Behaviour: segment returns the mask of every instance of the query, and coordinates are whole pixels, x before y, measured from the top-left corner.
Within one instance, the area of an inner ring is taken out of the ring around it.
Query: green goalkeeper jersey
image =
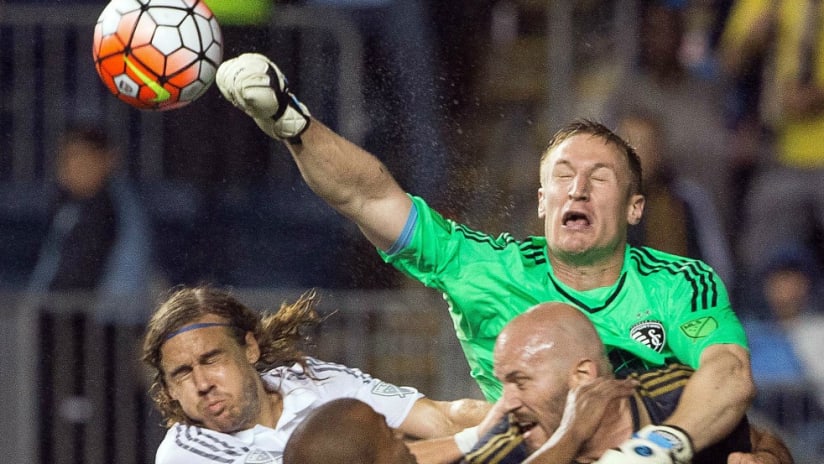
[[[441,216],[418,197],[412,197],[414,204],[405,232],[392,249],[381,253],[383,259],[404,273],[428,286],[444,293],[458,337],[471,369],[471,374],[488,400],[495,401],[501,396],[501,384],[493,374],[493,350],[496,337],[510,320],[532,306],[546,301],[561,301],[577,307],[590,317],[608,350],[615,369],[660,366],[675,360],[697,368],[702,350],[709,345],[731,343],[746,347],[746,334],[731,307],[725,286],[713,270],[702,261],[678,256],[648,248],[627,246],[620,278],[611,286],[584,291],[574,290],[555,278],[547,254],[545,237],[530,237],[520,242],[506,233],[496,237],[476,231]]]

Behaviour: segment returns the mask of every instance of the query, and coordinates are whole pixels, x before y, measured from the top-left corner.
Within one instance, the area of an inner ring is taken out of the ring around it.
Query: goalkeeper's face
[[[630,194],[632,178],[628,161],[618,148],[599,137],[586,134],[580,134],[571,137],[555,147],[543,162],[541,168],[541,187],[538,192],[538,212],[543,221],[549,250],[552,256],[580,262],[603,259],[623,252],[628,226],[639,222],[643,211],[643,195]]]

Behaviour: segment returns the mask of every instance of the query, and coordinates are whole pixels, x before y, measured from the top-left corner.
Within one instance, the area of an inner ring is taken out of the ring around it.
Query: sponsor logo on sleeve
[[[680,328],[685,335],[693,339],[703,338],[709,335],[718,328],[718,324],[715,318],[711,316],[706,316],[688,322],[681,325]]]
[[[408,387],[401,387],[391,384],[384,382],[380,382],[372,388],[372,393],[376,395],[390,397],[397,397],[404,398],[408,395],[415,394],[416,390],[412,388]]]

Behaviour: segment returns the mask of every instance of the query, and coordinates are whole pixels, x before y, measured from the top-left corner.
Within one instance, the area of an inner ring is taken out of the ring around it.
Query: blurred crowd
[[[631,243],[702,259],[718,271],[751,335],[754,372],[761,387],[808,380],[809,416],[821,420],[824,401],[824,363],[816,356],[824,350],[824,307],[821,303],[824,236],[824,6],[816,0],[697,0],[577,1],[571,10],[574,35],[565,38],[576,63],[573,70],[556,69],[548,59],[550,2],[533,0],[438,1],[384,0],[308,0],[282,3],[335,7],[354,21],[363,40],[365,110],[369,120],[362,145],[380,156],[407,190],[425,197],[438,209],[483,231],[540,234],[535,205],[538,179],[530,177],[554,128],[548,122],[554,103],[549,97],[553,73],[571,72],[573,115],[604,121],[637,148],[643,162],[647,200],[643,222],[631,230]],[[94,128],[69,129],[58,156],[59,171],[40,220],[28,234],[15,230],[10,218],[0,218],[4,238],[3,288],[38,290],[117,288],[111,275],[138,270],[167,284],[209,282],[240,287],[396,288],[408,282],[382,262],[361,236],[309,193],[286,154],[212,90],[199,103],[164,115],[165,150],[163,171],[168,183],[127,185],[106,136]],[[214,2],[225,29],[227,58],[244,51],[270,51],[269,14],[230,17]],[[315,90],[311,82],[295,82],[296,91],[306,100]],[[334,125],[334,116],[315,102],[316,115]],[[86,190],[73,187],[92,175],[100,175]],[[166,204],[174,196],[191,200],[175,209]],[[633,13],[626,24],[615,21],[628,6]],[[618,49],[632,51],[624,62],[615,63]],[[152,255],[152,263],[123,257]],[[298,59],[294,51],[279,49],[275,52]],[[780,410],[772,419],[780,423],[786,419]]]

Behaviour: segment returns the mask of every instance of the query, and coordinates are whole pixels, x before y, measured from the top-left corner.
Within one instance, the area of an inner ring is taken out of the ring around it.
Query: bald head
[[[384,416],[376,412],[367,404],[359,400],[351,398],[341,398],[325,404],[317,408],[299,425],[291,436],[286,446],[283,458],[283,464],[318,464],[334,462],[355,462],[371,464],[409,464],[415,462],[402,440],[394,435],[393,430],[386,424]]]
[[[544,432],[551,433],[560,425],[568,394],[571,389],[594,378],[612,375],[612,369],[606,356],[604,347],[592,324],[584,313],[574,307],[560,303],[544,303],[535,306],[510,321],[498,336],[494,352],[494,368],[496,377],[501,381],[503,389],[500,401],[504,408],[521,424],[528,429],[535,424],[539,424]],[[539,447],[540,443],[527,443]]]
[[[556,302],[546,302],[532,307],[509,322],[499,335],[495,349],[496,354],[510,353],[522,353],[527,356],[549,356],[559,364],[566,364],[584,357],[600,362],[604,356],[604,346],[592,323],[583,312],[568,304]]]

